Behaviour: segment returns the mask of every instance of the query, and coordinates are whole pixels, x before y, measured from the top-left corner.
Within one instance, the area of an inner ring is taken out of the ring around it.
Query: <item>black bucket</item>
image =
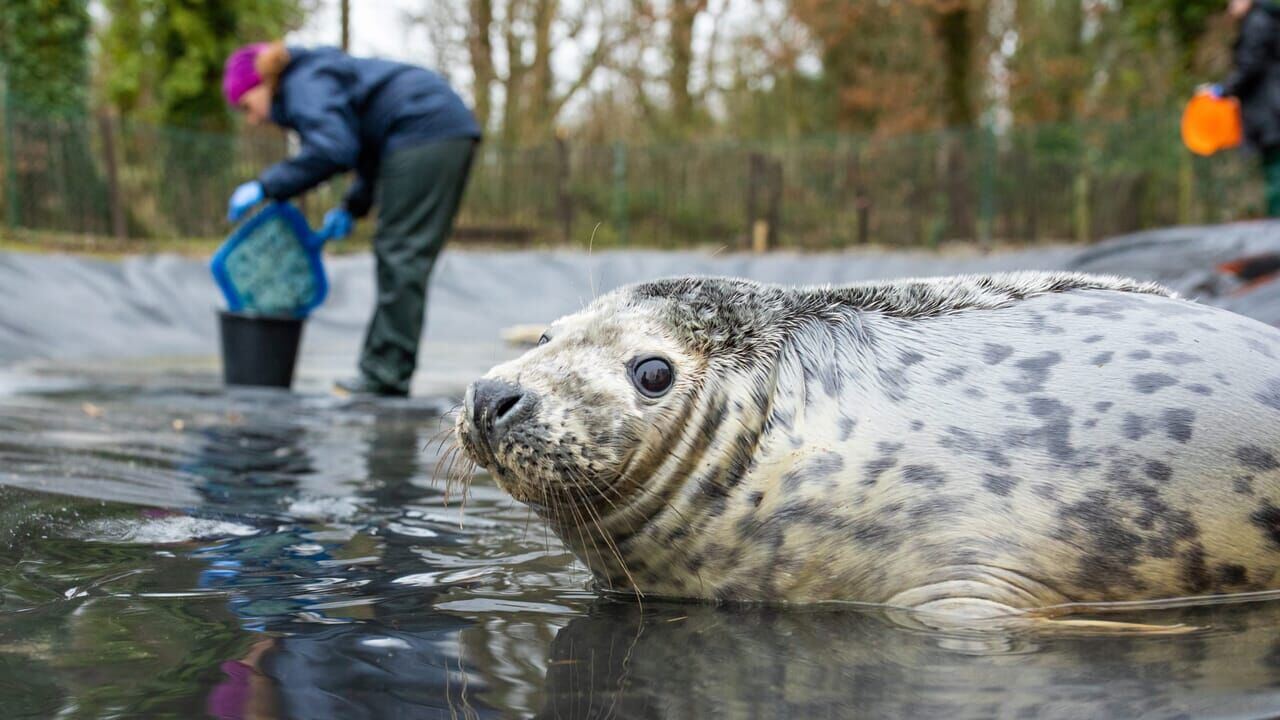
[[[220,311],[220,330],[224,380],[227,385],[279,387],[287,388],[291,385],[304,323],[300,318],[257,315]]]

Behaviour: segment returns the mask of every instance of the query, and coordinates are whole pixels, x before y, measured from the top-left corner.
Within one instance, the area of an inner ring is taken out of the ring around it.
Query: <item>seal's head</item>
[[[536,348],[488,373],[469,388],[455,427],[460,443],[471,458],[492,472],[497,482],[514,497],[552,515],[584,503],[606,508],[622,506],[652,476],[653,468],[672,453],[676,438],[705,404],[709,387],[725,382],[727,366],[748,367],[743,349],[762,350],[758,335],[768,315],[763,306],[772,290],[751,282],[690,277],[625,287],[603,296],[582,311],[552,323]]]
[[[715,507],[754,464],[761,433],[775,420],[789,422],[773,403],[780,383],[796,389],[807,374],[831,365],[829,355],[840,351],[845,374],[876,377],[867,349],[873,344],[861,319],[864,314],[902,319],[935,317],[971,309],[1004,307],[1034,295],[1076,288],[1161,290],[1124,281],[1073,274],[1013,273],[999,276],[971,276],[863,284],[841,287],[790,288],[735,279],[706,277],[675,278],[626,286],[603,296],[586,309],[552,323],[538,348],[495,368],[469,388],[455,428],[461,446],[474,461],[490,470],[502,488],[559,525],[587,526],[626,510],[628,528],[637,525],[682,489],[689,489],[705,507]],[[817,378],[834,404],[842,378]],[[840,346],[817,329],[835,330],[848,336]]]

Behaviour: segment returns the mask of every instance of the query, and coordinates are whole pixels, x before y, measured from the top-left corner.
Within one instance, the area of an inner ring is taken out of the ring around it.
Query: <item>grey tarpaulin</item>
[[[1074,269],[1162,280],[1183,294],[1276,324],[1280,322],[1280,281],[1237,296],[1231,282],[1214,273],[1216,263],[1259,252],[1280,252],[1280,222],[1257,222],[1214,227],[1184,227],[1126,236],[1088,247],[1056,246],[983,255],[970,251],[932,253],[859,251],[836,254],[779,254],[759,255],[631,251],[604,252],[554,251],[484,252],[446,249],[431,283],[427,330],[414,391],[456,393],[470,378],[515,352],[500,340],[501,329],[512,325],[546,322],[580,307],[594,295],[626,283],[680,274],[719,274],[792,284],[843,283],[871,279],[1024,269]],[[132,257],[119,261],[36,254],[0,253],[0,367],[39,369],[111,365],[143,372],[174,366],[212,372],[217,370],[216,310],[220,301],[204,260],[166,255]],[[356,352],[372,307],[373,269],[370,255],[333,257],[327,263],[331,284],[330,297],[306,325],[299,388],[314,388],[353,371]]]

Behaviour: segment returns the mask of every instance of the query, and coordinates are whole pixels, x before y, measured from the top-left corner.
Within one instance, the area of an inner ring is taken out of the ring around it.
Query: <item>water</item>
[[[449,401],[351,403],[317,395],[225,394],[205,376],[152,375],[147,381],[106,377],[73,383],[49,379],[1,402],[0,423],[0,718],[271,717],[411,718],[1271,717],[1280,710],[1280,603],[1264,602],[1147,611],[1116,619],[1196,625],[1197,632],[1174,636],[1057,638],[993,631],[942,634],[915,629],[891,615],[875,611],[726,608],[603,598],[589,590],[587,576],[541,524],[482,477],[476,477],[464,513],[433,479],[442,453],[432,441]]]

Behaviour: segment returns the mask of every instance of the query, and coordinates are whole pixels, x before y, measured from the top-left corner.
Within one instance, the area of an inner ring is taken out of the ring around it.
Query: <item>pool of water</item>
[[[1280,603],[1259,602],[1134,612],[1142,623],[1189,623],[1199,629],[1183,635],[1050,637],[985,630],[966,633],[926,632],[875,611],[736,608],[602,598],[589,588],[587,575],[540,522],[479,475],[462,510],[458,491],[445,495],[440,418],[453,399],[350,403],[318,394],[224,393],[206,375],[150,375],[145,382],[124,377],[69,381],[46,377],[0,403],[0,718],[437,718],[1268,717],[1280,712]]]

